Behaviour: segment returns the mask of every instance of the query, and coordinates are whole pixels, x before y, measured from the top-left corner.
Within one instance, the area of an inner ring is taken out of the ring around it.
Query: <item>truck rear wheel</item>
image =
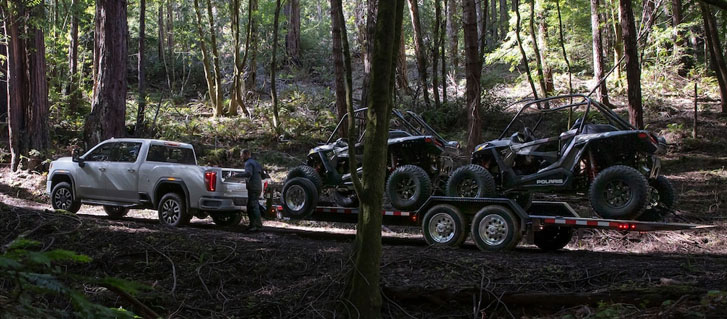
[[[668,178],[664,176],[658,176],[656,179],[649,181],[649,203],[644,213],[637,219],[643,221],[662,221],[665,217],[674,207],[676,203],[676,192]]]
[[[620,165],[616,165],[607,168],[600,172],[593,181],[589,190],[589,199],[594,210],[600,217],[611,219],[636,219],[643,211],[647,205],[648,197],[648,182],[642,173],[631,167]]]
[[[456,197],[467,197],[471,198],[478,197],[490,197],[496,195],[496,185],[493,175],[482,166],[474,164],[470,164],[456,169],[448,180],[446,190],[447,196]]]
[[[242,214],[238,212],[219,212],[217,213],[210,213],[211,218],[216,225],[224,227],[230,226],[234,226],[239,225],[242,218]]]
[[[520,242],[521,236],[519,221],[510,209],[497,205],[492,205],[482,209],[477,213],[472,221],[471,228],[471,232],[473,240],[480,250],[487,251],[508,250],[513,248]]]
[[[160,200],[158,208],[158,214],[160,222],[165,225],[177,227],[185,225],[189,223],[191,216],[189,213],[185,202],[179,194],[173,193],[167,193]]]
[[[314,185],[316,189],[319,193],[323,185],[321,178],[316,170],[312,167],[305,165],[301,165],[290,170],[286,178],[286,181],[298,177],[302,177],[306,178],[311,181]]]
[[[59,210],[57,209],[65,210],[72,213],[77,213],[81,206],[81,202],[75,198],[73,194],[73,190],[70,184],[66,182],[61,182],[54,186],[51,192],[51,204],[54,209]]]
[[[390,200],[393,207],[402,210],[413,210],[419,208],[428,198],[432,192],[432,184],[431,180],[423,168],[413,165],[405,165],[397,168],[392,172],[387,181],[386,186],[386,194]]]
[[[318,201],[318,193],[313,182],[304,177],[296,177],[289,180],[287,180],[282,190],[283,210],[286,216],[296,219],[300,219],[308,217],[313,213]]]
[[[434,206],[427,211],[422,222],[422,232],[427,243],[432,246],[446,246],[450,247],[462,245],[467,236],[466,220],[460,211],[454,206],[443,204]]]
[[[126,216],[130,209],[125,207],[117,206],[103,205],[104,210],[108,216],[114,219],[118,219],[123,217]]]
[[[542,230],[534,233],[534,242],[536,246],[543,250],[549,251],[562,249],[564,247],[569,243],[572,238],[573,234],[573,228],[565,227],[552,226],[550,227],[546,227]]]

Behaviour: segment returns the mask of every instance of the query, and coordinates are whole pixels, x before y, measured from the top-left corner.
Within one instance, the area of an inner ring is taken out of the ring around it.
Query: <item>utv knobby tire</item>
[[[304,177],[296,177],[286,181],[282,190],[282,198],[283,213],[288,217],[295,219],[301,219],[309,217],[313,212],[318,202],[319,196],[314,184],[308,179]]]
[[[423,168],[413,165],[405,165],[399,167],[392,172],[387,181],[386,186],[386,194],[390,200],[393,207],[400,210],[414,210],[418,208],[428,199],[432,192],[432,184],[431,180]]]
[[[174,193],[167,193],[160,199],[158,206],[158,216],[161,223],[165,225],[176,227],[183,226],[189,223],[192,217],[187,208],[186,202],[180,194]]]
[[[320,191],[323,185],[322,179],[316,170],[312,167],[305,165],[301,165],[290,170],[287,176],[286,181],[290,180],[294,178],[301,177],[307,178],[309,180],[313,183],[315,187],[317,192],[321,192]]]
[[[422,232],[427,243],[432,246],[441,247],[454,247],[461,246],[466,239],[467,231],[467,221],[462,213],[455,207],[451,205],[441,204],[431,208],[426,212],[422,221]]]
[[[509,209],[505,207],[497,205],[491,205],[485,207],[478,212],[473,219],[471,225],[471,235],[473,240],[479,249],[485,251],[509,250],[517,246],[522,237],[520,225],[520,221],[514,213]]]
[[[597,214],[603,218],[632,220],[637,218],[642,214],[648,203],[648,182],[644,175],[632,167],[620,165],[615,165],[605,169],[598,174],[591,184],[589,191],[589,199],[592,207]]]
[[[447,196],[456,197],[494,197],[496,194],[496,184],[494,178],[490,172],[482,166],[474,164],[468,164],[470,165],[462,166],[454,171],[448,180],[446,190]]]
[[[51,196],[50,197],[52,208],[58,210],[65,210],[71,213],[76,213],[80,210],[81,204],[80,200],[76,199],[72,186],[66,182],[61,182],[54,186],[51,192]]]
[[[359,207],[359,201],[357,195],[355,191],[349,191],[347,190],[343,191],[336,189],[332,191],[334,201],[337,205],[343,207],[348,208]]]
[[[118,219],[123,217],[126,216],[130,209],[125,207],[117,206],[104,205],[103,208],[105,212],[110,218],[114,219]]]
[[[650,202],[647,208],[641,216],[639,216],[638,220],[645,221],[662,221],[666,216],[675,206],[677,199],[676,191],[674,189],[669,179],[664,176],[658,176],[657,178],[649,181],[650,191],[652,191],[649,197]]]
[[[226,227],[231,226],[235,226],[239,225],[242,219],[242,214],[239,212],[222,212],[218,213],[211,213],[210,215],[214,223],[219,226]]]
[[[573,234],[573,228],[569,227],[550,226],[544,228],[541,230],[534,233],[534,242],[536,246],[543,250],[548,251],[558,250],[563,248],[571,241]]]

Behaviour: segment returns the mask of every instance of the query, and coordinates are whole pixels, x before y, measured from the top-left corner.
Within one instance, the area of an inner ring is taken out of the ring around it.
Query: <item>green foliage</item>
[[[97,280],[69,274],[65,272],[65,266],[74,264],[91,262],[91,258],[71,251],[59,249],[44,251],[39,242],[18,237],[3,248],[4,252],[0,256],[0,287],[8,288],[11,303],[7,305],[1,305],[4,312],[2,317],[62,317],[95,318],[134,318],[135,314],[123,309],[110,308],[90,302],[83,294],[68,286],[68,282],[92,282]],[[110,285],[131,293],[136,293],[145,286],[114,278],[105,278],[96,283]],[[73,305],[73,314],[68,314],[63,304],[69,302]]]

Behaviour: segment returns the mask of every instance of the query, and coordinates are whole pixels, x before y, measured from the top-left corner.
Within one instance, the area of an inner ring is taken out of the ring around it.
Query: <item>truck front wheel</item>
[[[81,206],[81,202],[73,197],[73,190],[70,184],[66,182],[61,182],[54,186],[51,193],[51,202],[53,209],[57,209],[65,210],[72,213],[77,213]]]
[[[191,217],[188,212],[186,204],[180,195],[175,193],[166,193],[161,199],[159,203],[158,210],[159,219],[162,224],[175,227],[186,225],[190,221]]]

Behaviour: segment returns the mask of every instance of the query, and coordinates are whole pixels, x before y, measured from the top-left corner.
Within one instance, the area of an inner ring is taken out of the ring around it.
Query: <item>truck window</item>
[[[193,150],[190,148],[184,148],[162,145],[152,144],[149,149],[146,161],[162,162],[184,164],[191,165],[195,165],[196,163]]]
[[[111,152],[110,161],[117,162],[126,162],[131,163],[136,162],[142,143],[136,142],[118,142],[116,146]]]
[[[96,148],[84,158],[84,161],[107,161],[110,159],[111,153],[113,149],[117,143],[113,142],[109,142],[111,143],[106,143]]]

